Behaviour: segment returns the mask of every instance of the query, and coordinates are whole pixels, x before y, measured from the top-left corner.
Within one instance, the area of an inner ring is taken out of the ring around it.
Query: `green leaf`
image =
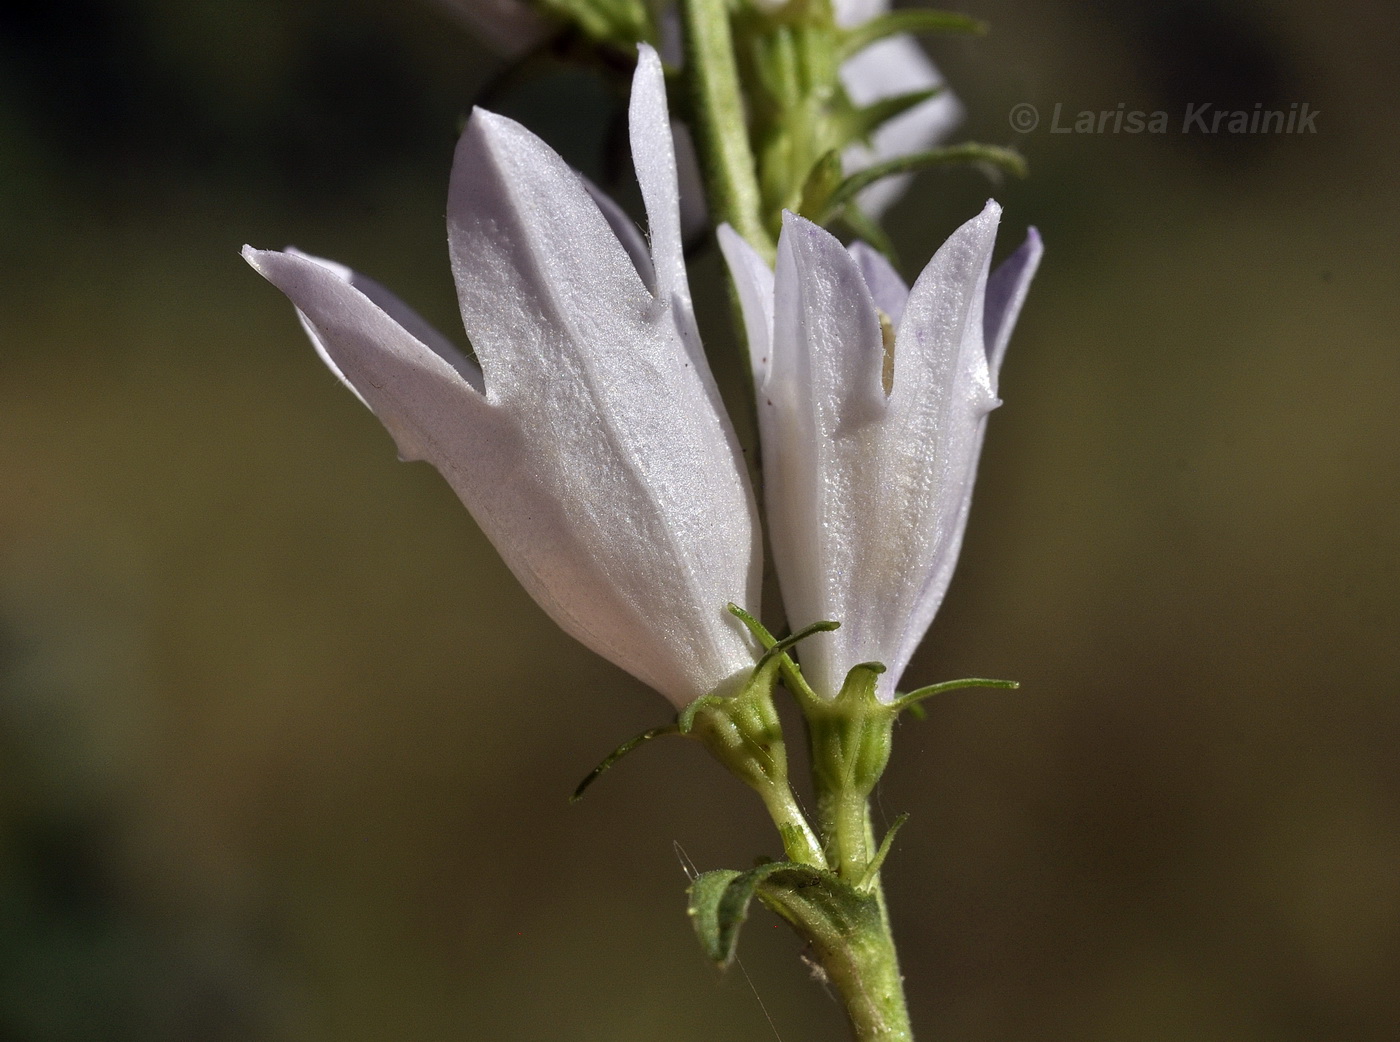
[[[974,143],[965,144],[912,153],[875,164],[846,178],[833,194],[830,204],[833,209],[846,203],[866,187],[886,177],[918,171],[929,167],[962,164],[982,164],[1023,177],[1027,172],[1024,158],[1011,149]]]
[[[818,222],[827,210],[830,196],[842,181],[842,161],[839,149],[831,149],[825,153],[811,166],[803,185],[798,213]]]
[[[800,887],[810,887],[828,883],[839,887],[845,885],[830,874],[793,862],[773,861],[742,873],[734,870],[719,870],[703,874],[692,883],[688,911],[705,954],[723,970],[732,962],[736,953],[740,929],[748,917],[751,902],[765,882],[774,876],[785,875],[789,884]]]
[[[579,801],[588,787],[607,770],[623,757],[641,745],[655,738],[665,735],[682,733],[676,722],[645,731],[625,742],[611,753],[581,781],[570,798],[571,803]]]
[[[864,107],[852,109],[841,121],[842,130],[849,140],[863,140],[868,138],[872,132],[886,122],[897,117],[912,108],[944,92],[945,87],[940,86],[899,94],[883,98]]]
[[[878,873],[890,850],[895,835],[908,819],[910,815],[906,812],[899,815],[890,826],[882,840],[875,856],[869,864],[863,877],[857,885],[856,889],[862,892],[869,892],[874,886]]]
[[[689,889],[689,902],[687,911],[698,939],[707,957],[721,966],[727,964],[729,955],[722,946],[719,923],[719,908],[729,883],[741,874],[735,870],[715,870],[700,875],[692,883]]]
[[[845,60],[879,39],[901,33],[944,33],[974,35],[985,35],[988,30],[987,24],[970,16],[957,13],[915,8],[893,11],[869,20],[843,34],[839,48],[840,58]]]

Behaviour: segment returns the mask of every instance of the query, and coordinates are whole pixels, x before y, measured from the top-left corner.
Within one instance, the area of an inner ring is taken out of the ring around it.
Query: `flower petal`
[[[908,286],[883,254],[860,240],[851,244],[848,248],[859,267],[877,307],[885,314],[896,328],[901,323],[909,292]]]
[[[618,322],[658,310],[636,269],[578,175],[534,135],[512,120],[478,109],[473,112],[457,148],[448,200],[448,237],[463,322],[484,371],[488,397],[509,396],[513,388],[531,385],[557,367],[559,361],[544,354],[546,343],[560,327],[569,330],[571,342],[586,342],[595,330],[604,336],[615,333]],[[626,300],[629,315],[616,314],[617,302]]]
[[[987,274],[1001,211],[995,201],[989,201],[983,211],[952,234],[925,268],[910,292],[896,347],[893,397],[925,396],[930,392],[946,392],[956,380],[971,380],[970,391],[978,391],[983,413],[995,406],[982,337]]]
[[[650,250],[641,231],[626,212],[606,193],[586,177],[580,176],[581,180],[606,221],[627,253],[642,280],[650,292],[656,293],[656,281]]]
[[[334,261],[309,254],[289,246],[284,252],[289,255],[310,260],[332,271],[343,281],[360,291],[412,336],[448,363],[479,393],[484,393],[484,383],[479,366],[409,306],[379,282]],[[315,327],[300,310],[297,315],[322,360],[363,403],[364,397],[339,369],[320,337]]]
[[[675,310],[674,319],[694,360],[700,362],[701,346],[695,323],[683,253],[680,211],[680,197],[674,140],[668,111],[663,67],[653,47],[640,43],[629,106],[629,126],[633,162],[646,210],[653,265],[656,273],[656,295],[660,301]]]
[[[761,395],[766,386],[770,369],[774,313],[774,274],[755,249],[727,223],[717,229],[718,241],[738,294],[745,325],[748,352],[756,395]]]
[[[903,608],[892,616],[900,625],[899,635],[880,638],[888,671],[880,694],[889,697],[941,604],[956,564],[969,511],[987,413],[998,404],[991,385],[983,337],[984,297],[1000,208],[990,201],[982,213],[952,234],[913,286],[897,339],[892,412],[900,416],[883,451],[890,456],[919,461],[905,477],[911,494],[893,511],[910,523],[910,542],[891,560],[892,578],[902,574],[907,593],[899,598]],[[897,543],[897,532],[885,537]]]
[[[297,253],[257,250],[245,246],[242,256],[260,273],[292,299],[318,351],[332,369],[380,419],[393,435],[402,459],[438,462],[444,437],[470,437],[473,429],[490,425],[489,410],[480,391],[457,365],[473,370],[470,362],[453,349],[446,357],[412,333],[363,289],[365,281],[345,267]],[[370,285],[394,306],[409,309],[376,283]],[[415,313],[415,324],[427,327]]]
[[[984,335],[992,381],[994,388],[1010,337],[1043,254],[1043,245],[1037,229],[1031,227],[1023,244],[992,273],[988,281],[984,317]]]
[[[838,673],[850,641],[844,638],[859,612],[868,576],[866,534],[874,522],[871,497],[880,484],[878,460],[869,454],[877,443],[887,403],[882,384],[884,349],[876,308],[854,258],[833,236],[806,220],[787,213],[779,243],[775,277],[772,367],[766,390],[758,402],[763,444],[765,488],[771,540],[788,618],[794,630],[823,619],[840,619],[843,629],[804,644],[801,653],[804,671],[818,692],[834,695],[841,682]]]

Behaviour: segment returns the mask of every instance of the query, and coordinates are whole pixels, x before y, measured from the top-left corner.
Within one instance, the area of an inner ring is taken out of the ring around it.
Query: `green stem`
[[[895,947],[885,911],[883,894],[877,880],[873,896],[879,907],[878,916],[862,916],[860,922],[852,922],[818,887],[762,892],[765,904],[793,925],[811,946],[831,985],[839,992],[848,1013],[856,1042],[912,1042],[912,1034]]]
[[[833,870],[845,881],[855,886],[864,876],[875,847],[869,837],[869,827],[866,796],[848,788],[820,793],[819,800],[822,829],[827,838],[827,855]]]
[[[789,784],[774,784],[756,789],[780,834],[787,860],[817,868],[827,868],[827,863],[821,845],[797,802]]]
[[[776,246],[764,227],[761,216],[761,202],[754,157],[748,136],[746,117],[730,25],[725,0],[682,0],[687,62],[686,74],[690,87],[698,147],[704,168],[708,202],[716,222],[727,222],[771,263],[776,253]]]

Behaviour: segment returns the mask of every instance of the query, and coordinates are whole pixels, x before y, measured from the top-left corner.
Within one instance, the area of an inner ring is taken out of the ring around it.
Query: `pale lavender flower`
[[[794,631],[818,620],[838,620],[842,628],[802,643],[803,672],[818,694],[833,697],[851,666],[871,660],[887,665],[876,694],[887,702],[944,597],[960,550],[987,415],[997,404],[997,372],[1043,248],[1036,232],[989,278],[1000,207],[990,201],[982,214],[960,227],[938,251],[910,291],[885,259],[861,243],[848,250],[830,234],[803,218],[785,214],[775,273],[733,230],[722,226],[719,237],[742,303],[758,403],[769,532],[788,620]]]
[[[652,48],[642,46],[629,112],[632,150],[649,222],[650,246],[616,206],[599,198],[540,140],[512,120],[476,109],[458,145],[448,201],[448,238],[462,316],[480,368],[379,285],[340,266],[293,252],[244,250],[250,264],[292,298],[321,356],[390,430],[404,459],[429,461],[444,475],[527,591],[563,629],[680,705],[738,682],[753,666],[752,646],[725,604],[758,604],[762,554],[755,508],[737,444],[696,335],[681,246],[675,164],[661,66]]]

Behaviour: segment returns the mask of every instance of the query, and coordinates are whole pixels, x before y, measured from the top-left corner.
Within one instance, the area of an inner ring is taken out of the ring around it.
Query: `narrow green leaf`
[[[648,730],[626,741],[611,753],[581,781],[570,798],[571,803],[579,801],[584,793],[593,782],[623,757],[641,745],[655,738],[665,735],[682,733],[676,722]]]
[[[899,174],[915,172],[929,167],[962,164],[982,164],[1023,177],[1026,173],[1025,160],[1015,150],[976,143],[965,144],[912,153],[879,163],[858,172],[845,179],[833,194],[830,205],[833,209],[847,202],[863,189],[883,178]]]
[[[844,133],[852,140],[864,140],[881,125],[914,107],[944,92],[945,88],[941,86],[890,96],[863,107],[851,110],[841,122]]]
[[[857,885],[856,889],[862,892],[867,892],[872,889],[876,878],[891,848],[893,839],[898,830],[907,822],[910,815],[906,812],[899,815],[890,826],[882,840],[875,856],[870,862],[864,875]]]
[[[917,8],[893,11],[871,19],[843,34],[839,47],[840,59],[845,60],[879,39],[901,33],[942,33],[972,35],[985,35],[989,28],[986,23],[967,15],[956,13]]]

